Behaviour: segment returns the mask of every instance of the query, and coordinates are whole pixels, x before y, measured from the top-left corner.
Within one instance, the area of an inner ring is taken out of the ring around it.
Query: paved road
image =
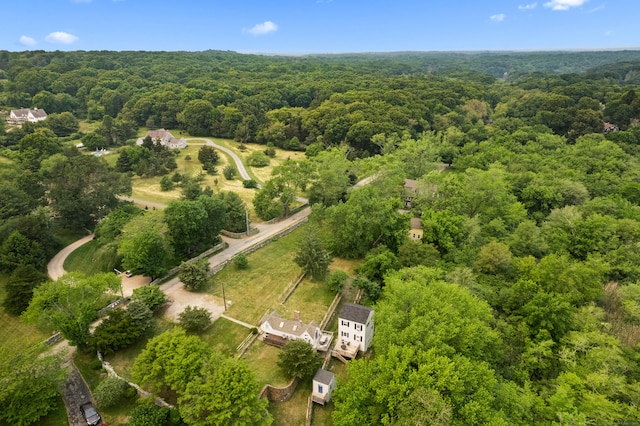
[[[82,404],[93,401],[92,395],[87,385],[71,359],[62,367],[71,369],[65,382],[62,394],[66,409],[70,426],[86,426],[80,407]]]
[[[87,243],[93,239],[95,235],[91,234],[71,244],[63,249],[53,257],[47,266],[48,274],[52,280],[56,280],[67,272],[63,268],[64,260],[75,250],[79,247]]]

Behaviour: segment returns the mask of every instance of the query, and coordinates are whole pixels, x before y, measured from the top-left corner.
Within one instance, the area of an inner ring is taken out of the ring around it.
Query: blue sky
[[[30,0],[26,2],[11,0],[3,3],[0,30],[0,50],[20,51],[25,50],[228,50],[251,53],[279,53],[284,54],[403,51],[600,49],[605,48],[640,48],[640,32],[637,28],[640,5],[639,0],[386,0],[146,0]]]

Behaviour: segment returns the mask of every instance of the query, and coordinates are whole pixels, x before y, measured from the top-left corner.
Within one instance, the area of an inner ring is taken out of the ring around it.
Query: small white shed
[[[331,395],[336,386],[336,380],[334,374],[331,372],[323,369],[319,369],[313,379],[312,401],[323,405],[330,401]]]

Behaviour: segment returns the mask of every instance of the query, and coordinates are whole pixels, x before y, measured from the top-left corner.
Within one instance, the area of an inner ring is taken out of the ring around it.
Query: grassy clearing
[[[100,249],[98,242],[94,240],[87,243],[74,250],[65,260],[63,265],[65,270],[70,272],[75,271],[79,271],[84,273],[89,276],[97,273],[110,272],[111,270],[109,266],[112,260],[110,256],[103,255]]]
[[[261,387],[267,384],[275,386],[285,386],[290,382],[290,378],[286,377],[277,364],[278,356],[280,349],[266,344],[257,339],[242,358],[256,375],[256,378]]]
[[[299,285],[287,301],[284,307],[278,307],[278,311],[280,315],[286,318],[292,318],[294,310],[300,311],[302,321],[307,323],[313,321],[319,324],[335,296],[335,294],[328,290],[326,285],[321,282],[315,282],[305,278]]]
[[[295,426],[305,424],[307,401],[312,389],[312,383],[311,379],[299,382],[292,397],[288,401],[276,403],[270,403],[268,408],[274,419],[274,424],[286,426]]]
[[[142,351],[150,339],[175,326],[175,324],[162,318],[156,317],[154,319],[154,331],[146,338],[144,338],[129,347],[119,351],[114,354],[109,356],[105,356],[105,360],[109,362],[113,366],[115,370],[121,377],[131,380],[131,370],[134,362],[137,357]]]
[[[245,339],[250,332],[247,328],[221,317],[220,317],[202,334],[199,336],[214,350],[230,356],[235,356],[237,346]]]
[[[293,261],[294,255],[298,240],[302,234],[300,228],[270,244],[266,247],[248,255],[249,267],[245,270],[239,270],[231,265],[225,268],[213,277],[214,284],[210,292],[216,296],[221,296],[221,289],[220,282],[224,284],[226,299],[232,302],[228,315],[251,324],[257,324],[267,309],[282,308],[277,299],[288,285],[300,275],[300,269]]]
[[[33,326],[22,323],[19,318],[8,314],[0,305],[0,341],[3,347],[16,352],[20,351],[26,348],[41,342],[45,340],[48,336]],[[6,274],[0,274],[0,301],[4,301],[6,293],[5,288],[8,277]]]
[[[79,131],[85,133],[89,133],[94,131],[101,125],[101,121],[80,121],[79,124]]]

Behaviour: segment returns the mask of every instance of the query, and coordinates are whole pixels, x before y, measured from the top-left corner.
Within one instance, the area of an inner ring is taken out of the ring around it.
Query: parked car
[[[132,277],[133,273],[132,275],[131,271],[127,270],[126,272],[125,270],[125,276],[129,278],[130,277]]]
[[[101,417],[91,402],[84,404],[80,406],[81,411],[88,426],[96,426],[101,424]]]

